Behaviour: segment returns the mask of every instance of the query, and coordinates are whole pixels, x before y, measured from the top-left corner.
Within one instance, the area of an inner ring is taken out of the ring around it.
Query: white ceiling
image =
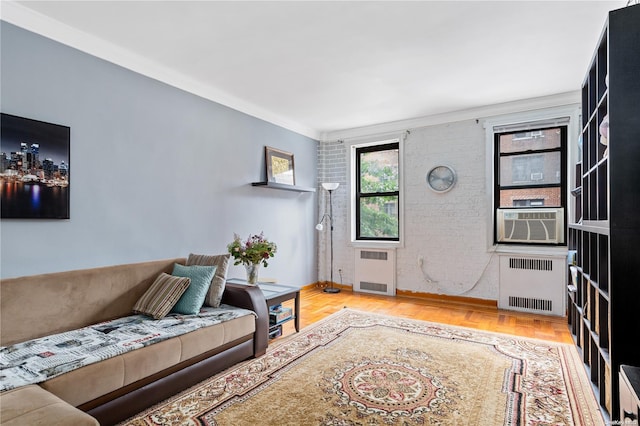
[[[36,1],[2,2],[2,19],[242,111],[315,138],[337,131],[579,90],[608,11],[625,6],[626,1],[604,1],[288,1],[282,2],[264,1]]]

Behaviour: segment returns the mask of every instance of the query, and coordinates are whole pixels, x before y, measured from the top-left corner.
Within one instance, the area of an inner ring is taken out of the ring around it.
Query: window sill
[[[382,249],[394,249],[403,247],[403,243],[400,241],[351,241],[350,245],[355,248],[361,248]]]
[[[568,256],[568,250],[567,246],[549,246],[517,245],[497,244],[495,247],[495,253],[500,254],[517,254],[551,256]]]

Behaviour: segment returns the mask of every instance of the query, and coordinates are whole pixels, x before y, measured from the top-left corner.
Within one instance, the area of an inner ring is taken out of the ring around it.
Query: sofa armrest
[[[265,354],[268,344],[269,315],[264,295],[260,289],[256,286],[252,287],[247,285],[235,284],[227,282],[225,285],[225,290],[223,294],[221,302],[230,305],[251,310],[256,313],[256,329],[254,337],[254,356],[258,357]]]

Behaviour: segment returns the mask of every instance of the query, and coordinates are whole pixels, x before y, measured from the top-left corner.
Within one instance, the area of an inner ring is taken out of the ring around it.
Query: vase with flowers
[[[267,240],[262,232],[259,234],[250,235],[246,240],[242,240],[239,235],[234,233],[234,240],[227,246],[229,253],[235,258],[234,265],[244,264],[247,274],[247,282],[250,284],[256,284],[258,280],[258,273],[260,265],[268,267],[268,260],[274,256],[277,250],[276,244]]]

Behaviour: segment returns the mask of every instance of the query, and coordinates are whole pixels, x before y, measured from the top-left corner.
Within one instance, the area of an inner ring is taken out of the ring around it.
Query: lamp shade
[[[339,183],[322,183],[322,187],[326,190],[328,191],[332,191],[338,188],[339,187]]]

